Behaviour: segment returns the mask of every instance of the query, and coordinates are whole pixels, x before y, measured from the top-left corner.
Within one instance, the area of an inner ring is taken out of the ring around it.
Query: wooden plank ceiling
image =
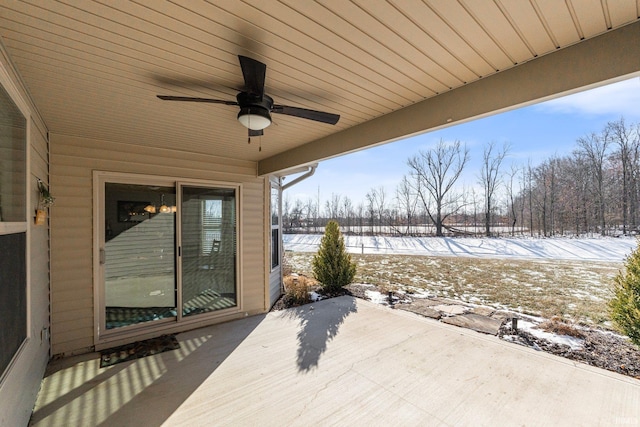
[[[51,133],[212,154],[243,160],[258,161],[381,116],[635,21],[640,17],[640,0],[321,0],[315,1],[281,0],[164,1],[152,0],[117,1],[103,0],[0,0],[0,36]],[[157,99],[156,94],[233,99],[243,82],[237,54],[254,58],[267,64],[266,91],[277,103],[338,113],[342,118],[336,126],[274,114],[274,124],[248,146],[246,129],[236,121],[237,107],[212,104],[168,102]]]

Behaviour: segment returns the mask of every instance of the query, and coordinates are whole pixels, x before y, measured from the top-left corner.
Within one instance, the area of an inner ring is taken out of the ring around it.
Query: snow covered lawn
[[[539,259],[593,261],[607,261],[622,262],[637,245],[637,240],[631,237],[621,238],[550,238],[546,239],[532,238],[460,238],[357,236],[345,236],[345,244],[349,252],[363,254],[397,254],[511,259]],[[297,252],[317,252],[322,235],[286,234],[283,237],[285,250]]]
[[[520,312],[549,319],[555,316],[578,322],[609,327],[606,303],[610,296],[610,288],[613,278],[622,267],[624,259],[637,246],[634,238],[552,239],[491,239],[469,238],[403,238],[357,237],[349,236],[344,239],[358,266],[356,281],[360,283],[370,283],[387,290],[452,298],[464,302]],[[311,276],[311,260],[322,236],[312,235],[285,235],[286,260],[295,272]]]

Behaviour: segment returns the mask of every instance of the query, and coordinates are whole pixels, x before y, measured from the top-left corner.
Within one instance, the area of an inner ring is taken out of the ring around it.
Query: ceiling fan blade
[[[164,95],[157,95],[158,98],[163,100],[176,101],[199,102],[219,104],[229,105],[233,106],[237,106],[239,104],[235,101],[231,101],[215,99],[204,98],[192,97],[174,96]]]
[[[260,97],[261,99],[264,95],[264,91],[266,71],[266,64],[246,56],[238,55],[245,83],[245,90],[249,93]]]
[[[339,121],[340,115],[324,112],[302,108],[282,105],[273,105],[271,112],[276,113],[303,118],[320,122],[335,125]]]
[[[248,136],[251,137],[261,136],[264,134],[263,130],[256,130],[248,129]]]

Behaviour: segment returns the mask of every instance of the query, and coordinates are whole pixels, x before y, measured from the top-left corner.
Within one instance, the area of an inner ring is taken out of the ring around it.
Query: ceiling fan
[[[271,124],[271,113],[283,114],[335,125],[341,119],[339,115],[325,112],[290,106],[274,104],[273,99],[264,92],[266,69],[266,64],[246,56],[238,55],[244,79],[244,88],[236,95],[236,101],[204,98],[162,95],[156,95],[163,100],[213,103],[241,107],[237,117],[240,123],[248,128],[249,137],[263,135],[263,130]]]

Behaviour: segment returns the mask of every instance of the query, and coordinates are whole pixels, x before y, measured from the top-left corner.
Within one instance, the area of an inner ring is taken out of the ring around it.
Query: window
[[[27,337],[27,321],[26,237],[26,207],[27,203],[26,190],[27,163],[26,158],[27,120],[4,88],[0,86],[0,376],[2,376]]]
[[[26,119],[4,89],[0,85],[0,222],[26,222]]]
[[[280,191],[278,187],[272,184],[271,191],[271,268],[272,270],[276,268],[280,265]]]
[[[202,227],[201,250],[201,255],[208,255],[213,251],[215,252],[221,240],[222,218],[222,200],[214,200],[206,199],[201,202],[202,212]]]

